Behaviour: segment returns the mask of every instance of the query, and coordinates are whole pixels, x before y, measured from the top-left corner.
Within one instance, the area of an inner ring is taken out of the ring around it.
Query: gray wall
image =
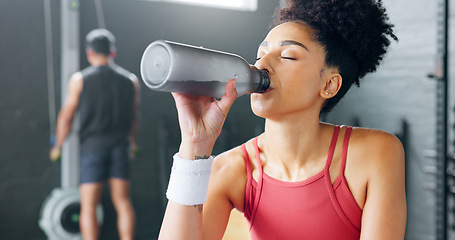
[[[406,153],[407,164],[406,168],[408,215],[408,221],[406,239],[421,240],[435,239],[435,192],[429,189],[434,186],[434,175],[426,173],[423,170],[425,166],[435,166],[435,159],[426,157],[427,150],[434,150],[436,138],[436,81],[428,78],[427,74],[432,73],[436,64],[438,17],[438,1],[418,0],[384,0],[384,4],[388,10],[391,20],[396,26],[396,33],[400,40],[392,45],[391,49],[377,73],[367,76],[363,81],[360,88],[353,87],[340,104],[327,118],[328,121],[341,124],[353,124],[357,121],[361,126],[382,129],[397,134],[402,134],[402,121],[406,121],[409,125]],[[451,30],[455,29],[452,25]]]
[[[0,87],[0,239],[46,239],[45,235],[38,226],[41,205],[52,189],[60,186],[60,164],[48,161],[49,141],[49,120],[44,19],[44,1],[16,0],[0,0],[0,72],[2,76]],[[235,11],[143,1],[110,0],[102,1],[106,27],[116,35],[118,52],[116,62],[139,76],[139,65],[141,56],[148,44],[157,39],[164,39],[187,43],[239,54],[250,62],[254,62],[257,47],[267,32],[272,14],[278,1],[260,1],[256,12]],[[178,150],[179,138],[179,129],[173,100],[168,93],[152,92],[142,84],[141,95],[142,100],[138,141],[143,154],[132,163],[132,196],[137,218],[137,239],[153,239],[157,237],[164,209],[164,194],[172,154]],[[235,103],[214,151],[216,153],[241,143],[260,131],[263,121],[252,114],[249,105],[249,98],[245,96]],[[56,90],[56,99],[60,100],[60,71],[59,66],[60,42],[60,0],[51,0]],[[84,43],[84,35],[94,28],[98,28],[94,2],[80,1],[81,42]],[[105,213],[105,220],[100,239],[116,239],[115,212],[106,189],[103,193],[103,205]],[[81,46],[81,67],[88,66]]]
[[[49,136],[49,129],[47,99],[47,87],[46,70],[43,1],[12,0],[10,1],[0,0],[0,71],[1,75],[0,84],[0,198],[0,239],[44,239],[44,235],[39,229],[37,224],[41,205],[51,189],[59,185],[59,164],[53,164],[48,160]],[[58,15],[54,12],[54,28],[58,29]]]

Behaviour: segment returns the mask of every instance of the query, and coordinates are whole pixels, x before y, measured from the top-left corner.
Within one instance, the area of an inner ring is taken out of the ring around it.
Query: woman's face
[[[269,90],[261,94],[256,93],[251,95],[251,103],[253,112],[258,116],[271,119],[289,116],[289,114],[300,114],[304,112],[312,111],[318,115],[324,101],[324,90],[326,83],[326,79],[330,77],[331,70],[325,66],[325,50],[312,39],[313,30],[309,27],[295,22],[289,22],[280,25],[271,30],[259,47],[257,55],[256,67],[268,71],[271,82]]]

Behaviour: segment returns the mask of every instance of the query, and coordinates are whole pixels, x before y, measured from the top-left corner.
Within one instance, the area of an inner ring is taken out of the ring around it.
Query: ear
[[[330,75],[325,82],[324,86],[323,87],[320,92],[320,96],[326,99],[334,97],[337,93],[341,87],[342,83],[342,78],[340,74],[336,73]]]
[[[91,49],[86,49],[86,57],[89,63],[91,63],[92,59],[93,59],[94,51]]]
[[[111,51],[109,55],[110,58],[114,59],[116,56],[116,51]]]
[[[88,48],[87,50],[86,48],[86,55],[89,56],[93,55],[94,53],[94,51],[93,50]]]

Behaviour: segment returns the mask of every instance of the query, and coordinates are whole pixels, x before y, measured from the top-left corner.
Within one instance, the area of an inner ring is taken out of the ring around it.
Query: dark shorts
[[[81,153],[80,160],[80,183],[96,183],[103,182],[110,178],[118,178],[126,180],[129,180],[129,164],[131,160],[130,157],[129,144],[127,141],[113,146],[89,151]]]

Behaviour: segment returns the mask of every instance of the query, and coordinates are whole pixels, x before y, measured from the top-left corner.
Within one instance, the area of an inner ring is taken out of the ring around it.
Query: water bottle
[[[176,92],[220,98],[225,94],[224,88],[226,83],[232,79],[236,79],[236,89],[239,96],[256,92],[261,93],[268,89],[270,84],[270,80],[267,73],[249,64],[240,56],[235,54],[214,50],[163,40],[158,40],[151,43],[146,49],[142,56],[140,68],[142,78],[146,85],[153,90],[169,92]]]

